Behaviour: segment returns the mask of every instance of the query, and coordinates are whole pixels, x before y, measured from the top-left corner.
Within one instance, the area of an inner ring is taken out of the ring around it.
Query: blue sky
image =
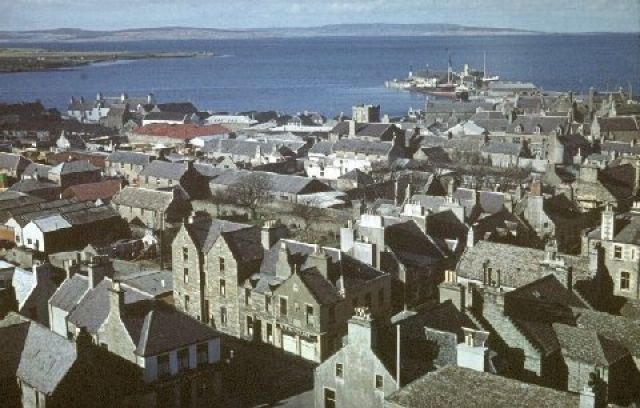
[[[214,0],[0,0],[0,30],[26,30],[68,27],[105,30],[140,27],[175,26],[186,26],[220,28],[241,28],[294,26],[299,27],[341,23],[450,23],[494,27],[506,27],[555,32],[615,31],[626,32],[640,32],[640,0],[384,0]]]

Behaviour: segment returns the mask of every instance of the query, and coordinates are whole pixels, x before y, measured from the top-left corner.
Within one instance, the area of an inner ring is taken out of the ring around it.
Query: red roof
[[[70,198],[74,197],[82,201],[93,201],[99,199],[109,199],[121,190],[121,180],[107,180],[94,183],[80,184],[68,187],[62,194],[62,198]]]
[[[133,133],[141,135],[164,137],[183,140],[189,140],[196,137],[203,136],[210,136],[230,133],[230,129],[220,125],[216,125],[200,126],[192,124],[172,124],[174,125],[154,123],[135,129]]]

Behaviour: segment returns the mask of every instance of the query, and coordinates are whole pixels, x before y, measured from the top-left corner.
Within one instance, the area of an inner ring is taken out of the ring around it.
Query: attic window
[[[338,378],[343,378],[343,364],[339,363],[336,363],[335,368],[335,376]]]

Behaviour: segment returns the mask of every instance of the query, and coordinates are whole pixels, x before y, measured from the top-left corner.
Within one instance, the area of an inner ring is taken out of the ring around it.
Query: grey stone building
[[[640,299],[640,242],[637,237],[640,226],[640,204],[635,203],[630,211],[622,214],[616,215],[611,204],[602,212],[600,227],[594,229],[583,237],[582,248],[583,256],[599,257],[608,275],[613,282],[613,295],[636,300]]]
[[[187,194],[181,187],[177,186],[169,191],[163,191],[144,188],[130,187],[126,187],[117,193],[109,203],[120,215],[124,219],[130,223],[136,222],[148,228],[155,230],[163,229],[166,223],[172,223],[179,222],[189,215],[191,211],[191,205]]]
[[[334,249],[282,239],[286,234],[286,228],[270,221],[262,230],[251,226],[216,220],[194,220],[193,224],[184,224],[173,243],[174,297],[177,307],[223,332],[238,337],[270,344],[313,361],[322,361],[338,348],[340,341],[346,330],[346,322],[355,306],[370,305],[376,316],[390,313],[390,277]]]
[[[315,407],[319,408],[328,407],[383,407],[384,398],[397,390],[398,385],[394,370],[394,366],[380,357],[376,324],[365,310],[357,310],[356,315],[348,321],[348,332],[345,346],[338,351],[317,367],[314,374],[314,395]]]
[[[193,199],[203,198],[208,196],[209,192],[207,185],[207,178],[203,176],[194,168],[192,160],[188,160],[183,163],[166,162],[161,160],[156,160],[145,166],[139,174],[138,183],[141,187],[153,189],[171,189],[177,186],[182,187],[188,194]]]
[[[144,167],[150,163],[155,157],[143,153],[123,151],[117,151],[110,154],[105,161],[105,174],[109,176],[118,176],[123,178],[130,183],[134,184],[138,182],[138,178]]]

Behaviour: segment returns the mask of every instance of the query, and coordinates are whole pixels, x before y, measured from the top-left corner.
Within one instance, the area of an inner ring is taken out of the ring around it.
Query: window
[[[220,325],[222,326],[226,326],[227,324],[227,312],[226,307],[221,307],[220,310]]]
[[[622,259],[622,247],[620,246],[614,246],[614,258],[617,259]]]
[[[178,369],[180,370],[184,370],[189,368],[189,349],[185,348],[185,349],[178,350]]]
[[[225,295],[226,297],[226,284],[224,279],[220,279],[220,296],[224,297]]]
[[[287,305],[287,299],[283,297],[280,297],[280,315],[286,317],[287,315],[288,308]]]
[[[209,314],[210,316],[209,307],[209,300],[204,298],[203,303],[204,314],[203,319],[204,323],[209,323]]]
[[[335,390],[327,388],[324,388],[324,408],[336,408],[336,401]]]
[[[187,247],[184,247],[183,250],[183,259],[184,261],[188,261],[189,253],[189,251]]]
[[[379,307],[383,307],[384,305],[385,299],[384,290],[382,287],[378,292],[378,303]]]
[[[220,273],[224,273],[225,271],[225,258],[223,257],[219,257],[219,267]]]
[[[343,364],[339,363],[336,363],[335,368],[335,376],[338,378],[343,378]]]
[[[631,260],[635,260],[636,256],[636,252],[634,247],[633,249],[632,247],[630,255]]]
[[[183,273],[184,283],[187,284],[189,280],[189,275],[188,277],[189,272],[188,268],[184,268]]]
[[[251,289],[249,288],[245,288],[245,305],[247,306],[251,305]]]
[[[186,295],[184,297],[184,308],[185,312],[188,312],[189,310],[189,297],[190,296]]]
[[[265,295],[265,311],[269,312],[271,309],[271,305],[272,299],[271,295]]]
[[[32,239],[30,238],[27,239],[27,244],[30,245],[32,244]]]
[[[267,342],[269,343],[273,343],[273,330],[272,325],[271,323],[267,323]]]
[[[384,384],[383,381],[383,377],[380,375],[375,375],[375,385],[376,389],[382,389]]]
[[[196,346],[196,351],[198,354],[198,364],[199,366],[207,364],[209,364],[209,345],[206,343],[201,343]]]
[[[622,271],[620,275],[620,289],[623,290],[629,290],[630,288],[630,272],[626,272]]]
[[[158,377],[161,378],[165,377],[170,375],[170,365],[169,360],[170,362],[169,355],[167,354],[162,354],[164,355],[159,355],[157,359],[158,365]]]
[[[305,315],[306,319],[306,324],[309,325],[313,325],[313,306],[309,305],[306,305]]]
[[[246,332],[248,336],[253,336],[253,320],[251,316],[247,316],[246,319]]]

